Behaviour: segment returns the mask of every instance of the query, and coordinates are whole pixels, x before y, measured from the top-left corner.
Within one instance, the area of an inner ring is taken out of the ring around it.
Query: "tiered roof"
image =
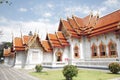
[[[67,18],[67,20],[60,20],[60,22],[58,30],[59,31],[65,32],[65,31],[67,32],[67,35],[68,33],[70,37],[79,38],[82,36],[86,36],[90,37],[95,36],[97,35],[106,33],[112,31],[118,30],[118,29],[117,27],[120,21],[120,10],[116,11],[112,13],[107,15],[100,18],[99,19],[99,15],[98,14],[94,16],[91,14],[83,18],[80,18],[76,16],[72,16],[72,18]],[[63,33],[65,34],[66,34],[66,33]]]
[[[16,37],[15,39],[14,37],[13,43],[14,49],[17,51],[25,50],[25,45],[24,47],[22,38],[18,37]]]
[[[46,39],[47,40],[43,40],[42,43],[41,43],[46,53],[47,52],[52,52],[53,50],[53,48],[63,48],[67,46],[69,46],[69,44],[67,40],[64,36],[62,32],[59,31],[54,34],[50,34],[52,33],[47,34]]]
[[[49,41],[48,40],[44,40],[42,41],[41,42],[41,43],[46,53],[47,52],[52,52],[53,49],[52,48],[50,45]]]
[[[112,13],[102,17],[98,19],[97,23],[95,27],[90,36],[90,37],[101,34],[113,31],[118,30],[119,30],[118,26],[120,21],[120,10],[116,11]]]
[[[24,35],[22,38],[23,40],[23,44],[28,44],[28,42],[33,36]]]
[[[13,47],[15,51],[24,51],[26,48],[27,50],[27,48],[32,42],[33,40],[34,42],[34,38],[35,39],[39,36],[36,34],[32,36],[25,35],[21,37],[15,37],[13,40]]]
[[[60,32],[56,32],[56,35],[60,43],[63,47],[68,46],[69,46],[69,44],[67,40],[63,34],[63,33],[59,31]]]

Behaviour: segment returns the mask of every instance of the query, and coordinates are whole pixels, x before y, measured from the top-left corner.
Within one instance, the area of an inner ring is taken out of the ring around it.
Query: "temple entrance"
[[[56,58],[58,62],[61,61],[62,61],[62,52],[60,51],[59,50],[56,54]]]
[[[80,57],[79,54],[79,47],[76,45],[74,48],[74,58],[79,58]]]

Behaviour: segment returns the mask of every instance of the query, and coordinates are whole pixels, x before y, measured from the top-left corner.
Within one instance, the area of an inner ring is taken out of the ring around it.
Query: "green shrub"
[[[112,62],[114,63],[110,63],[108,67],[109,67],[109,69],[112,73],[117,74],[120,70],[120,64],[116,62]]]
[[[66,65],[63,70],[63,72],[62,70],[64,77],[65,75],[66,80],[72,80],[72,77],[77,76],[78,72],[78,70],[76,66],[72,65]]]
[[[41,72],[43,68],[40,64],[37,64],[35,67],[36,72]]]

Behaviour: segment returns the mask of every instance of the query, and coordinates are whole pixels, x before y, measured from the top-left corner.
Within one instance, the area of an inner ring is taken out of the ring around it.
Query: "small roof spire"
[[[97,19],[99,18],[99,14],[98,11],[96,15]]]
[[[90,17],[93,17],[93,11],[90,11]]]
[[[21,27],[20,29],[21,39],[23,35],[22,34]]]
[[[67,20],[69,20],[70,19],[67,15]]]
[[[61,21],[64,19],[60,18],[60,22]]]
[[[14,36],[13,32],[11,32],[12,38],[12,42],[14,40]]]
[[[28,35],[30,36],[34,36],[33,35],[32,31],[29,31]]]

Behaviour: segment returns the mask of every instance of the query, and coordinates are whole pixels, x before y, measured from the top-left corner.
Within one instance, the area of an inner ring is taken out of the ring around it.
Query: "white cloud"
[[[29,11],[25,8],[20,8],[19,11],[22,12],[26,12]]]
[[[42,39],[45,39],[46,33],[53,33],[57,30],[58,26],[58,23],[54,24],[50,23],[48,19],[40,19],[36,21],[25,21],[27,22],[20,21],[8,20],[10,21],[8,25],[7,18],[6,21],[6,25],[2,25],[1,23],[0,28],[1,29],[3,30],[3,34],[5,34],[1,36],[0,42],[5,41],[10,41],[11,43],[12,37],[12,33],[11,35],[12,31],[15,37],[16,36],[20,37],[20,29],[22,31],[23,35],[26,35],[30,32],[28,31],[32,31],[34,34],[35,30],[37,33],[38,31],[41,38],[42,36]]]
[[[32,14],[34,14],[41,17],[46,17],[44,18],[53,16],[54,10],[54,5],[49,3],[45,3],[47,4],[36,5],[33,7],[29,9],[34,13]],[[45,5],[46,5],[46,6],[45,7]],[[43,6],[44,6],[44,7],[43,8]]]
[[[0,17],[0,22],[2,23],[7,22],[7,19],[4,17]]]
[[[104,3],[105,5],[110,6],[118,5],[119,3],[119,1],[117,0],[106,0]]]
[[[53,4],[48,3],[47,6],[52,9],[54,6]]]
[[[88,6],[81,6],[83,7],[79,6],[70,6],[72,7],[65,8],[65,13],[68,17],[69,16],[76,13],[79,13],[82,14],[80,13],[87,14],[91,11],[90,10]]]
[[[45,17],[51,17],[53,15],[51,13],[47,12],[42,15]]]

